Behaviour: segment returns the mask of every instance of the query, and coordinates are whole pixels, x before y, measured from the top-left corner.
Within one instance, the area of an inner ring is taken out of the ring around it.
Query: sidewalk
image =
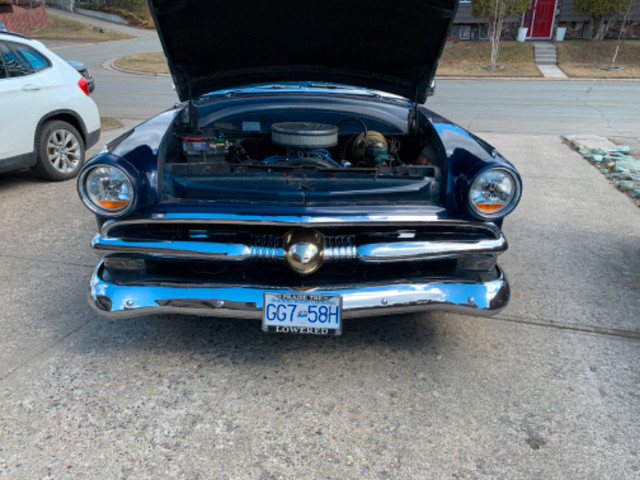
[[[51,6],[47,6],[46,9],[47,14],[65,18],[76,21],[89,24],[123,33],[139,39],[146,39],[157,38],[158,36],[156,31],[137,28],[108,21],[93,17],[70,12],[56,8]]]
[[[536,41],[532,43],[534,50],[534,59],[536,66],[545,79],[568,79],[567,75],[557,66],[557,59],[556,48],[552,42],[544,42]]]

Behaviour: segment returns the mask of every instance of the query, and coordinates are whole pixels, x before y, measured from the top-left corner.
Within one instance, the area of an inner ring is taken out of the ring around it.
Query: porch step
[[[552,42],[532,42],[534,47],[534,60],[536,65],[545,78],[558,79],[567,79],[566,75],[557,66],[556,48]]]
[[[550,42],[532,42],[534,47],[534,60],[537,65],[557,65],[556,51],[555,46]]]

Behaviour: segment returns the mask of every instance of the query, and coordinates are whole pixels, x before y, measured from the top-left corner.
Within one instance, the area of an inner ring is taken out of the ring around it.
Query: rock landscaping
[[[599,169],[618,189],[631,197],[639,207],[640,205],[640,158],[629,145],[617,145],[607,139],[602,137],[586,135],[585,136],[569,135],[564,137],[583,157]]]

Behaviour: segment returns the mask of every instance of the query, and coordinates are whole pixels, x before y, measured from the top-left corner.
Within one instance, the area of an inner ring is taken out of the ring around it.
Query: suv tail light
[[[82,78],[78,81],[78,85],[83,92],[88,96],[90,96],[90,94],[88,82],[86,78],[84,77],[80,77]]]

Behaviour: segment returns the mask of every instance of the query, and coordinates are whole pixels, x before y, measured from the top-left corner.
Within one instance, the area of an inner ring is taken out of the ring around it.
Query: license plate
[[[295,333],[325,335],[341,335],[341,329],[342,298],[338,296],[310,294],[279,294],[265,293],[262,326],[263,331],[281,333]]]

